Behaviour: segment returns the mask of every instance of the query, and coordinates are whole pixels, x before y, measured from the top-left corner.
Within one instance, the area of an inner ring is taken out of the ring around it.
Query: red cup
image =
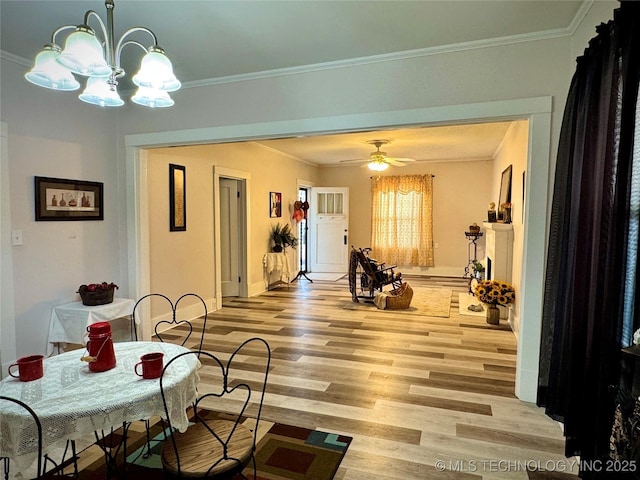
[[[160,377],[163,369],[163,353],[159,352],[155,352],[146,354],[140,357],[141,361],[134,365],[134,372],[139,376],[141,376],[145,379],[152,379]],[[138,367],[142,366],[142,373],[140,373]]]
[[[30,355],[32,356],[23,357],[17,360],[16,363],[9,365],[8,370],[9,375],[20,380],[25,382],[35,380],[41,378],[43,375],[43,355]],[[18,366],[18,376],[11,372],[12,368]]]

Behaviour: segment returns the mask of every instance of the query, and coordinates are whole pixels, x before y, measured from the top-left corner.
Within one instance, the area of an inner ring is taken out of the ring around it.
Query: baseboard
[[[176,309],[176,321],[184,320],[188,321],[192,321],[204,315],[204,310],[202,304],[194,298],[197,302],[192,305]],[[152,318],[152,325],[156,325],[162,321],[172,322],[172,313],[168,311],[168,313]],[[207,309],[207,313],[215,311],[215,297],[204,300]],[[167,325],[167,326],[158,330],[160,333],[173,327]],[[188,301],[188,297],[182,301]]]

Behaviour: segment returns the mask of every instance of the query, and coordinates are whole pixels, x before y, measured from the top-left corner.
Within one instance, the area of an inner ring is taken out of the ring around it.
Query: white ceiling
[[[374,62],[487,43],[505,43],[531,38],[540,38],[571,34],[593,0],[473,0],[363,1],[296,0],[292,1],[130,0],[115,0],[115,32],[118,37],[128,28],[141,25],[152,29],[173,63],[175,72],[185,87],[312,69],[333,67],[342,63]],[[302,160],[318,164],[327,164],[347,160],[365,159],[374,148],[365,141],[382,138],[393,142],[383,148],[391,156],[427,160],[457,158],[490,158],[506,130],[506,124],[408,129],[377,133],[373,132],[295,139],[271,140],[262,143]],[[57,26],[82,23],[85,10],[93,9],[106,21],[104,1],[98,0],[66,1],[48,0],[0,0],[0,48],[2,56],[27,67]],[[123,67],[131,76],[140,55],[137,48],[127,47],[122,56]],[[137,33],[133,38],[150,45],[149,37]],[[94,19],[88,24],[98,30]],[[57,39],[62,44],[64,34]]]

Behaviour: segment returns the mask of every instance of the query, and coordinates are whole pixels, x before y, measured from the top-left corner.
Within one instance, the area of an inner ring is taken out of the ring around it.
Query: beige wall
[[[270,250],[269,232],[271,225],[278,223],[291,223],[292,204],[297,198],[297,179],[302,178],[313,181],[316,175],[316,168],[280,155],[253,142],[154,149],[148,151],[149,200],[149,216],[151,292],[161,292],[174,299],[183,293],[190,292],[197,293],[210,303],[216,295],[214,277],[214,190],[213,165],[225,167],[249,173],[251,179],[248,201],[250,216],[251,235],[249,239],[249,286],[251,291],[260,291],[264,289],[262,258]],[[170,163],[186,166],[187,196],[187,228],[185,232],[169,232],[168,169]],[[282,218],[269,218],[269,195],[271,191],[282,192]],[[296,272],[297,259],[294,249],[287,249],[292,272]],[[159,306],[151,313],[154,318],[166,313],[166,309]]]
[[[475,223],[481,224],[486,215],[486,207],[492,186],[492,160],[480,161],[417,162],[401,167],[390,167],[383,175],[434,174],[433,226],[434,242],[437,246],[434,251],[435,267],[401,267],[405,273],[450,276],[462,276],[467,263],[468,243],[464,234],[470,224]],[[319,185],[328,186],[350,187],[350,244],[359,247],[369,246],[371,242],[371,200],[370,179],[372,172],[366,168],[356,167],[334,167],[320,169]],[[482,256],[479,249],[478,258]]]
[[[505,136],[501,146],[495,157],[492,176],[493,180],[492,199],[497,205],[498,201],[502,171],[512,164],[512,185],[511,192],[512,214],[512,223],[514,236],[513,251],[512,278],[511,282],[516,292],[516,299],[510,311],[510,320],[514,333],[518,334],[521,315],[519,301],[519,296],[522,291],[522,277],[523,239],[524,233],[523,210],[524,206],[523,177],[526,172],[528,151],[529,121],[514,122]]]

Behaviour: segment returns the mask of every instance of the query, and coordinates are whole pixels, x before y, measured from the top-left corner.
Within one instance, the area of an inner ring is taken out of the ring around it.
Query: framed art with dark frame
[[[34,176],[35,196],[35,221],[62,221],[85,220],[104,220],[103,195],[103,183],[80,180],[63,179]]]
[[[512,165],[510,165],[504,169],[501,176],[501,180],[499,196],[498,211],[498,220],[504,220],[504,214],[505,216],[503,205],[511,203],[511,195],[512,173]]]
[[[170,211],[170,231],[186,231],[186,169],[184,166],[169,164],[169,189]]]
[[[281,194],[280,192],[270,192],[270,218],[276,218],[281,217],[282,213],[282,209]]]

